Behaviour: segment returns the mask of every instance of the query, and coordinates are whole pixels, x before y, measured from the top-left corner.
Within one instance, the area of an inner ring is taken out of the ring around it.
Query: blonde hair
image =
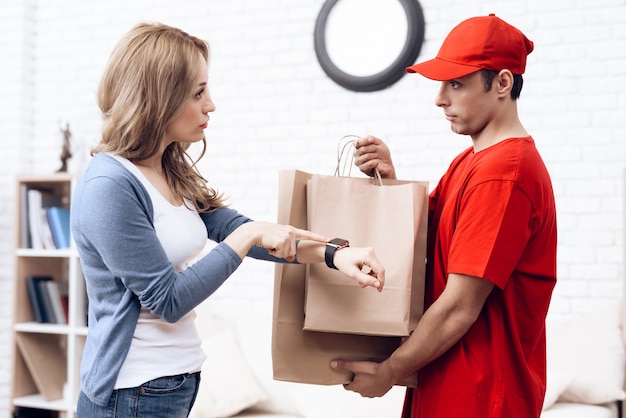
[[[160,149],[165,130],[169,122],[177,116],[191,93],[196,88],[198,61],[201,57],[208,63],[209,51],[208,43],[179,29],[158,23],[152,24],[140,23],[123,36],[112,52],[98,89],[98,104],[103,115],[102,141],[91,151],[92,155],[99,152],[106,152],[122,156],[132,161],[140,161],[154,156]],[[193,202],[199,211],[207,211],[224,206],[221,194],[207,186],[207,182],[195,167],[206,151],[206,140],[203,136],[203,149],[197,160],[193,162],[187,151],[190,143],[173,142],[164,151],[162,159],[163,174],[174,193]]]

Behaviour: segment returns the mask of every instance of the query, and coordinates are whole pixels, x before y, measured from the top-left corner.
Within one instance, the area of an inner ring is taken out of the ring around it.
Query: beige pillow
[[[266,399],[266,394],[257,382],[242,354],[234,329],[229,327],[202,339],[202,346],[207,356],[202,368],[201,381],[198,393],[190,418],[218,418],[229,417],[249,408]]]

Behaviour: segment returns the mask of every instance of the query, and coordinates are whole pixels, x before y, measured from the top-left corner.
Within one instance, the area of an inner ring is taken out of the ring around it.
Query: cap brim
[[[456,63],[448,61],[439,58],[435,58],[430,60],[407,67],[405,72],[412,73],[418,73],[432,80],[443,81],[451,80],[467,76],[481,69],[480,67]]]

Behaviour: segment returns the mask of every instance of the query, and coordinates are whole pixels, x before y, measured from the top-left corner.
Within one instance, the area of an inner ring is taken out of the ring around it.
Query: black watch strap
[[[336,251],[342,248],[349,247],[349,241],[340,238],[336,238],[327,243],[326,242],[325,257],[325,262],[328,267],[332,269],[337,269],[334,263],[334,256]]]

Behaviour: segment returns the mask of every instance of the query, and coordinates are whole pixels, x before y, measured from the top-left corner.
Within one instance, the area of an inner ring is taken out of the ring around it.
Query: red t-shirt
[[[461,340],[440,357],[418,371],[419,388],[408,391],[403,418],[535,418],[540,416],[546,385],[545,319],[556,278],[556,249],[557,237],[555,203],[549,175],[531,137],[508,139],[475,154],[470,147],[455,159],[430,196],[429,207],[429,230],[425,306],[429,306],[443,293],[449,273],[454,273],[480,277],[493,282],[495,286],[477,320]]]

